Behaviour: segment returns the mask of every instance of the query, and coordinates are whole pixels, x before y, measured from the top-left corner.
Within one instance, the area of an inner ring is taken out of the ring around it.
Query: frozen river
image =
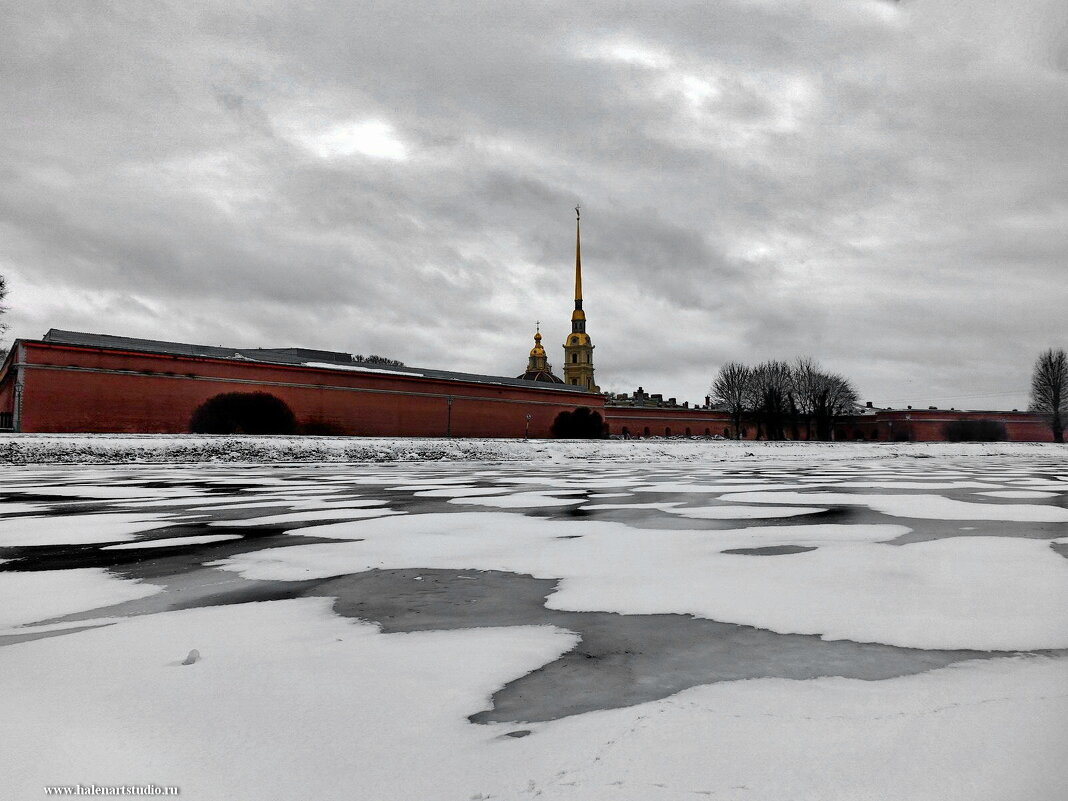
[[[1068,744],[1068,459],[1045,448],[1034,455],[779,461],[768,455],[722,463],[459,463],[28,467],[0,471],[0,797],[31,798],[58,784],[179,786],[182,798],[589,799],[729,798],[1061,799],[1068,786],[1062,755]]]

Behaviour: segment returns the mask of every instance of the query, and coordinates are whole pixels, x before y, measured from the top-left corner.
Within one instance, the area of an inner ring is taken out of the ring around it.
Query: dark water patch
[[[103,547],[110,544],[131,545],[134,541],[123,541],[70,545],[24,546],[0,549],[0,559],[12,560],[0,564],[0,572],[30,572],[84,568],[106,568],[130,578],[146,578],[150,575],[165,575],[198,566],[204,562],[269,548],[294,545],[337,542],[333,539],[302,536],[294,538],[283,533],[291,527],[278,526],[236,530],[199,523],[153,530],[151,536],[138,541],[148,543],[173,538],[208,535],[239,534],[242,539],[236,539],[162,547],[130,548],[108,550]],[[154,573],[151,566],[160,566]]]
[[[892,518],[899,524],[909,527],[911,531],[884,542],[889,545],[906,545],[955,537],[1005,537],[1029,539],[1051,539],[1065,536],[1066,527],[1065,523],[1049,523],[1005,521],[986,521],[938,520],[907,518]]]
[[[721,553],[730,554],[762,556],[787,555],[813,551],[817,548],[810,546],[784,545],[762,547],[729,549],[721,551]]]
[[[492,708],[470,716],[475,723],[553,720],[593,710],[619,708],[658,699],[701,684],[765,677],[807,679],[829,676],[876,680],[914,674],[966,660],[991,658],[1005,653],[964,650],[924,650],[841,640],[825,641],[815,635],[785,635],[751,627],[679,615],[624,615],[612,613],[559,611],[545,608],[545,599],[555,588],[557,581],[495,571],[406,570],[369,571],[323,581],[308,594],[335,596],[334,611],[343,616],[378,623],[384,633],[548,624],[578,633],[582,640],[562,657],[512,682],[494,695]]]
[[[63,513],[68,513],[73,506],[85,505],[95,510],[99,504],[106,504],[115,503],[114,499],[98,499],[80,496],[59,495],[29,491],[24,492],[17,490],[7,489],[3,494],[2,502],[32,503],[53,504],[62,505]]]

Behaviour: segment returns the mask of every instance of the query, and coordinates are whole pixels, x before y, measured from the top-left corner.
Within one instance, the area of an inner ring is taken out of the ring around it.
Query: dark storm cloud
[[[623,391],[637,386],[697,401],[721,362],[810,354],[850,376],[873,401],[954,396],[958,406],[1021,405],[1032,355],[1065,339],[1064,253],[1068,250],[1068,12],[1061,2],[1009,3],[753,0],[744,3],[426,4],[328,2],[228,4],[26,4],[5,15],[0,66],[0,270],[10,278],[13,334],[38,337],[49,326],[236,345],[294,344],[390,354],[411,363],[504,374],[520,372],[537,318],[557,361],[571,310],[574,204],[582,203],[586,302],[602,387]]]

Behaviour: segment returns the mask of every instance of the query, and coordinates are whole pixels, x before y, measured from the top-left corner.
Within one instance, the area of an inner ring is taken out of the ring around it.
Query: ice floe
[[[1057,497],[1059,493],[1033,490],[1001,490],[995,491],[977,492],[976,495],[986,496],[998,498],[1017,499],[1040,499]]]
[[[947,520],[978,520],[1032,522],[1068,522],[1068,509],[1053,506],[991,503],[975,503],[950,499],[939,495],[917,494],[890,495],[831,493],[820,492],[802,493],[785,491],[781,492],[746,492],[722,495],[719,500],[748,503],[836,505],[860,505],[890,516]]]
[[[529,491],[519,492],[501,496],[479,496],[451,498],[448,502],[454,504],[474,505],[501,508],[539,508],[570,505],[584,503],[586,494],[580,490],[552,490],[550,494],[546,492]],[[584,497],[557,497],[567,495],[580,495]]]
[[[122,550],[152,548],[178,547],[239,539],[242,539],[241,535],[197,535],[199,536],[178,537],[139,541],[115,545],[103,546],[100,550]]]
[[[0,634],[12,633],[3,629],[146,597],[161,591],[159,586],[118,578],[99,568],[80,568],[76,569],[26,572],[0,572]]]
[[[326,520],[355,520],[404,514],[403,512],[387,509],[332,509],[303,511],[243,519],[209,521],[209,526],[230,527],[248,527],[272,525],[281,525],[293,523],[313,523]]]
[[[97,513],[91,514],[57,515],[34,517],[9,518],[0,520],[0,547],[13,547],[82,544],[131,540],[138,533],[174,525],[176,521],[169,517],[131,513]]]

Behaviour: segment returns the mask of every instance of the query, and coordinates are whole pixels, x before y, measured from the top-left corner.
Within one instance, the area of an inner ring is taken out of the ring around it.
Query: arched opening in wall
[[[873,429],[870,439],[874,441],[874,440],[878,440],[879,436],[878,430],[877,429]]]
[[[692,436],[691,429],[690,427],[686,427],[685,430],[685,436],[688,438]]]
[[[671,428],[669,427],[665,427],[664,434],[665,437],[670,437],[671,435]]]
[[[865,437],[864,438],[863,432],[858,429],[854,431],[853,439],[857,441],[864,441]]]
[[[268,393],[257,392],[253,393],[223,393],[210,398],[195,410],[190,421],[190,430],[194,433],[219,434],[293,434],[297,428],[295,416],[284,401]]]
[[[629,429],[627,426],[623,426],[621,433],[623,439],[630,439],[630,434]]]
[[[577,363],[578,361],[578,354],[573,353],[571,359],[572,363]]]
[[[587,439],[597,439],[606,435],[607,427],[601,414],[587,407],[579,407],[572,411],[559,412],[550,429],[553,437],[560,438]]]
[[[710,428],[706,428],[704,431],[704,436],[709,438],[712,436]]]
[[[644,428],[644,436],[649,438],[650,434],[650,429],[648,426]]]

